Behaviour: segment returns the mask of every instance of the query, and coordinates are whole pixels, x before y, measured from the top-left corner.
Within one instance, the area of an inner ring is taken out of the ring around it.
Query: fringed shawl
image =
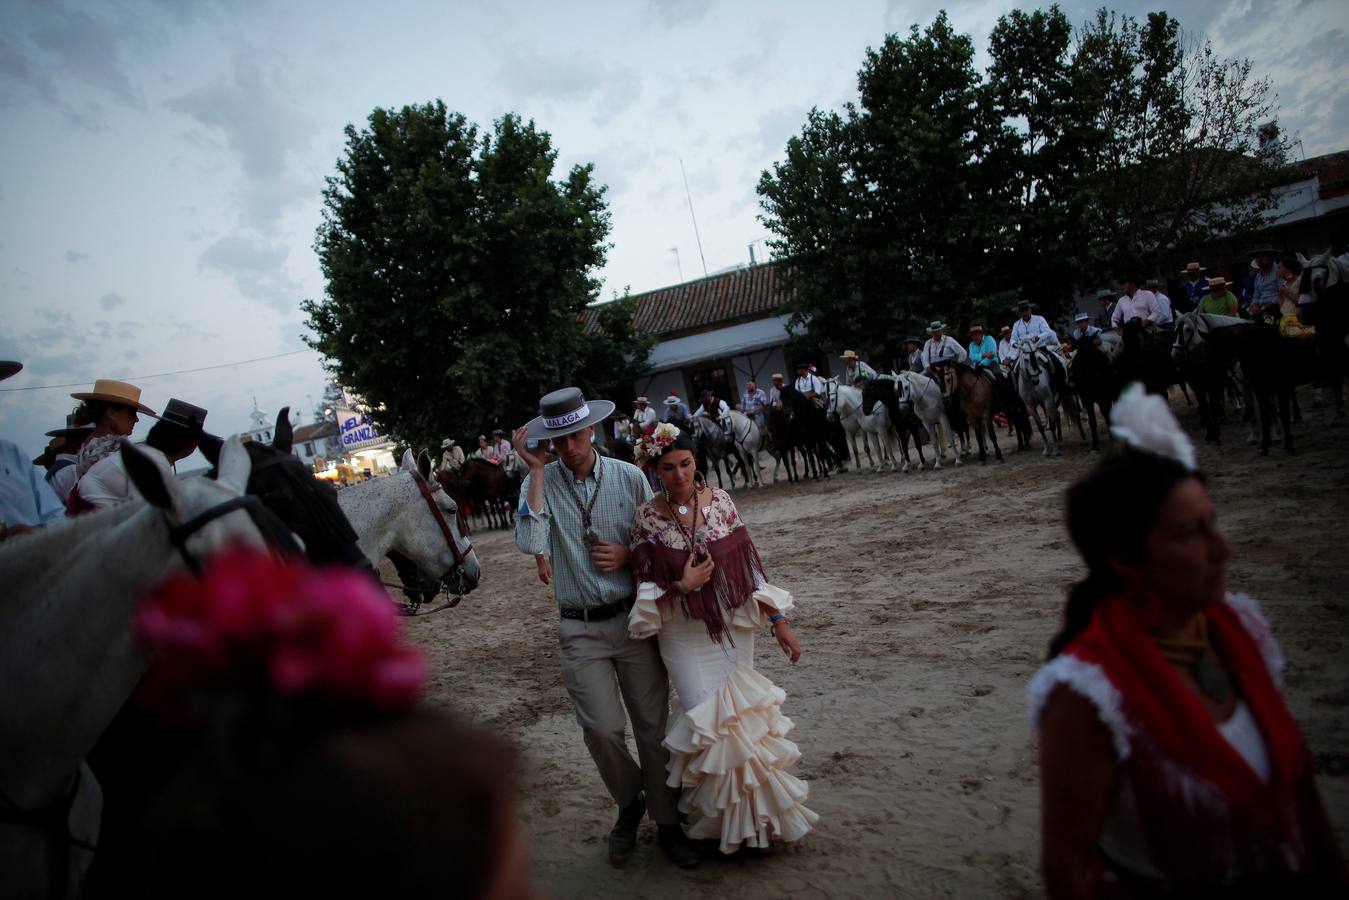
[[[750,601],[755,590],[766,581],[761,561],[747,529],[735,516],[733,506],[729,517],[733,523],[728,533],[718,538],[719,529],[711,529],[709,539],[695,536],[695,542],[706,547],[714,563],[713,575],[701,589],[681,596],[681,607],[686,616],[704,622],[711,639],[718,642],[727,641],[733,646],[726,623],[730,612]],[[661,539],[662,534],[679,535],[678,530],[672,527],[661,532],[640,529],[642,518],[639,514],[631,560],[631,569],[638,582],[653,582],[668,592],[681,577],[691,550],[686,546],[672,547]],[[723,494],[714,497],[713,503],[731,503],[729,498]]]

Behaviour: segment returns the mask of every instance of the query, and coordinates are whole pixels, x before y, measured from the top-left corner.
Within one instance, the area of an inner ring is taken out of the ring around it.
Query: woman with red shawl
[[[781,650],[795,663],[802,652],[786,615],[793,607],[791,594],[766,582],[759,556],[730,496],[706,486],[696,472],[691,434],[664,422],[637,443],[634,460],[655,472],[664,490],[638,508],[631,534],[631,569],[638,584],[628,632],[637,639],[658,636],[660,652],[680,702],[664,742],[670,752],[668,785],[681,788],[680,808],[686,815],[690,838],[717,840],[720,852],[729,855],[742,847],[766,849],[771,841],[796,841],[809,832],[818,815],[804,806],[808,786],[787,771],[800,755],[796,744],[784,737],[793,725],[779,710],[786,694],[753,668],[755,631],[766,625]]]
[[[1031,717],[1039,732],[1042,808],[1042,865],[1049,897],[1343,897],[1348,887],[1343,862],[1316,788],[1311,754],[1282,697],[1283,657],[1255,601],[1226,591],[1225,570],[1232,548],[1215,524],[1215,511],[1189,441],[1162,398],[1144,395],[1136,385],[1124,394],[1112,415],[1112,431],[1124,450],[1071,487],[1068,493],[1068,529],[1087,566],[1087,577],[1070,592],[1064,629],[1051,643],[1050,658],[1029,685]]]

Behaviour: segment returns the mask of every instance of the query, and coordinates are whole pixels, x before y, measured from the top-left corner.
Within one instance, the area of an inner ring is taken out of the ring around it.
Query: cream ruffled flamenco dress
[[[790,593],[765,583],[729,616],[728,641],[713,642],[703,621],[688,617],[671,602],[658,602],[663,590],[651,582],[640,583],[629,619],[629,633],[637,639],[658,636],[660,651],[679,699],[680,711],[663,743],[671,751],[667,784],[681,789],[680,810],[687,815],[687,833],[693,839],[718,839],[721,853],[733,853],[741,846],[766,848],[771,840],[794,842],[808,833],[819,816],[804,805],[809,786],[786,770],[800,757],[797,745],[785,737],[794,724],[780,712],[786,693],[753,669],[755,633],[768,625],[764,606],[783,614],[793,607]]]

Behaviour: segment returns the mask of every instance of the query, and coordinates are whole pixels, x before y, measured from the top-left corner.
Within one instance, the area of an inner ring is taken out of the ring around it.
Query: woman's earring
[[[699,492],[701,492],[707,488],[707,483],[704,475],[700,472],[695,472],[695,476],[694,480],[695,484],[695,489]]]

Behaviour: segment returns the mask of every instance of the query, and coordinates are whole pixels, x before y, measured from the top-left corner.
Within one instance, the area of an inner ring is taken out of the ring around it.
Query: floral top
[[[731,497],[722,489],[709,489],[699,493],[698,499],[703,504],[699,511],[698,527],[693,539],[699,543],[710,543],[726,537],[735,529],[743,526]],[[630,540],[630,546],[633,550],[642,542],[655,541],[667,547],[685,550],[689,549],[678,525],[659,512],[654,499],[643,504],[637,511]]]

